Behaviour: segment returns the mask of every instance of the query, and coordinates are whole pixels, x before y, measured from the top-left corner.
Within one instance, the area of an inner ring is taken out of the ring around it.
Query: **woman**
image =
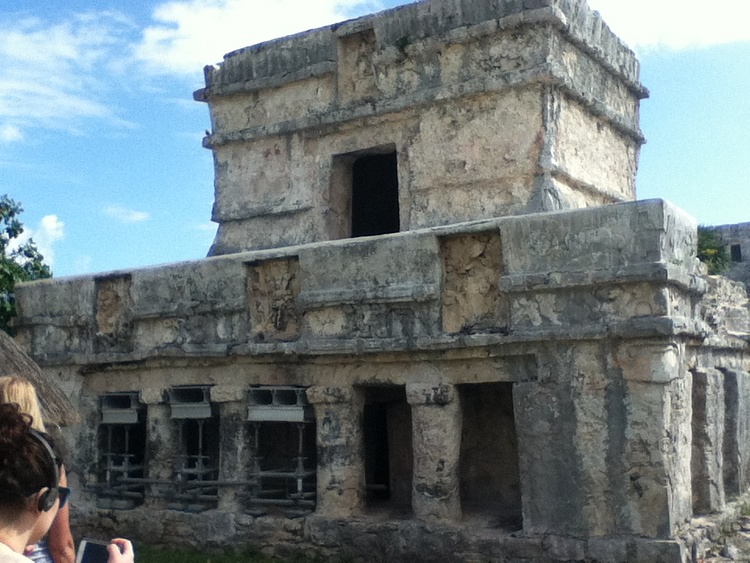
[[[76,558],[74,541],[70,530],[69,519],[69,506],[61,507],[56,518],[53,522],[46,540],[42,540],[37,544],[28,548],[26,555],[36,563],[74,563]],[[33,428],[42,433],[46,432],[42,417],[38,399],[34,386],[27,380],[18,376],[1,376],[0,381],[0,403],[15,403],[19,405],[21,411],[31,416],[31,423]],[[63,466],[61,472],[60,485],[67,486],[67,477]]]
[[[31,417],[20,412],[18,404],[2,403],[0,407],[0,563],[27,563],[31,560],[22,555],[26,546],[38,542],[47,532],[59,511],[66,504],[70,490],[60,485],[61,464],[50,437],[31,428]],[[132,547],[129,541],[117,538],[108,547],[108,563],[132,563],[134,559]]]

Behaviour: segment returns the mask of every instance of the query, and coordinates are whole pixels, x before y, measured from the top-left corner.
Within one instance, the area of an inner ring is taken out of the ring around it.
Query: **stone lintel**
[[[415,406],[429,405],[442,406],[448,405],[457,399],[457,391],[454,385],[444,384],[407,384],[406,389],[407,401],[410,405]]]
[[[306,389],[306,394],[308,402],[313,405],[322,404],[320,405],[331,404],[352,404],[354,392],[351,387],[335,387],[313,386]]]
[[[239,402],[244,401],[247,395],[247,386],[225,385],[215,385],[210,388],[210,399],[212,403],[218,403]]]

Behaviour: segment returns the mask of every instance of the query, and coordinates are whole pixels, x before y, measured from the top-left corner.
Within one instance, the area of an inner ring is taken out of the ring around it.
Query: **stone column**
[[[327,517],[344,518],[360,510],[363,505],[365,486],[364,449],[363,443],[362,420],[363,405],[362,396],[351,388],[329,387],[310,387],[306,392],[308,401],[315,410],[318,456],[317,479],[317,498],[316,513]]]
[[[724,369],[725,409],[724,462],[723,471],[725,492],[730,495],[739,495],[744,493],[750,485],[750,373],[734,370]]]
[[[462,412],[457,390],[453,385],[408,384],[406,388],[407,400],[412,410],[412,440],[414,461],[413,470],[412,508],[416,517],[428,521],[456,520],[461,517],[460,489],[459,484],[459,469],[462,421]]]
[[[248,469],[250,465],[251,444],[248,433],[247,408],[245,398],[247,390],[243,387],[213,386],[211,390],[211,402],[218,404],[219,414],[220,454],[218,479],[223,482],[244,481],[248,480]],[[236,495],[240,492],[248,489],[247,485],[239,484],[237,485],[220,485],[218,491],[218,509],[227,512],[239,512],[241,504]]]
[[[170,410],[169,405],[163,403],[163,390],[147,388],[141,391],[141,399],[147,406],[147,434],[148,438],[147,455],[147,477],[151,480],[161,480],[168,481],[173,478],[174,472],[175,458],[179,450],[177,427],[170,418]],[[168,502],[162,495],[170,489],[167,484],[151,483],[146,486],[145,506],[156,509],[166,508]]]
[[[692,457],[691,462],[693,510],[697,514],[706,514],[721,508],[725,502],[723,466],[724,410],[725,406],[723,374],[716,369],[698,369],[693,371],[692,402]]]
[[[633,340],[622,344],[618,349],[616,359],[624,381],[624,424],[615,439],[620,450],[617,455],[624,469],[619,490],[613,488],[614,494],[623,503],[618,506],[619,526],[622,532],[649,537],[669,537],[676,533],[678,526],[692,516],[691,474],[691,399],[692,377],[687,368],[683,345],[676,342],[649,340]]]

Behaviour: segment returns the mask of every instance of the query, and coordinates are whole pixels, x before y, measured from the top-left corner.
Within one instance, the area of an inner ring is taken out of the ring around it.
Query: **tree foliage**
[[[48,265],[44,264],[44,257],[38,250],[32,239],[24,241],[18,239],[25,230],[18,216],[23,212],[22,206],[7,195],[0,196],[0,329],[12,334],[11,320],[16,314],[16,308],[14,291],[16,284],[21,282],[52,277],[52,273]]]
[[[708,268],[708,273],[713,275],[725,272],[729,266],[729,259],[724,245],[719,234],[712,228],[700,225],[698,228],[698,251],[697,258],[706,264]]]

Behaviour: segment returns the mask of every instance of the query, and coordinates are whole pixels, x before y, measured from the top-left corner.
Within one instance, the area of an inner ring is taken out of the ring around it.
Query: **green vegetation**
[[[12,318],[16,316],[16,308],[14,290],[17,283],[51,277],[52,273],[49,267],[44,263],[44,259],[31,238],[22,244],[18,239],[24,230],[23,226],[18,217],[23,211],[22,206],[6,195],[1,195],[0,200],[0,329],[12,334],[10,323]]]
[[[707,265],[708,269],[708,273],[713,275],[723,273],[729,266],[729,258],[725,249],[717,232],[712,228],[701,225],[698,228],[698,259]]]

